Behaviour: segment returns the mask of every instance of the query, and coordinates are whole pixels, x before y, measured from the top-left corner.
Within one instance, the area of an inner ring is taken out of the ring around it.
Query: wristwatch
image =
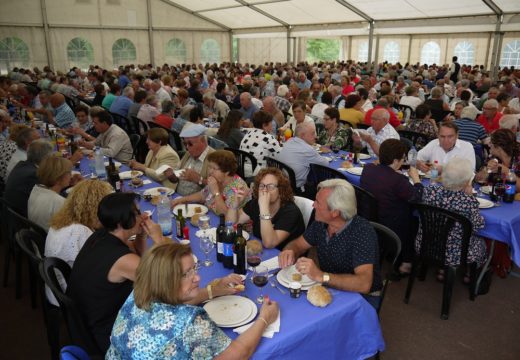
[[[271,220],[272,218],[273,217],[269,214],[261,214],[260,217],[261,220]]]
[[[203,179],[201,175],[198,182],[199,187],[200,186],[204,185],[203,184]]]
[[[323,273],[322,282],[322,284],[327,285],[330,280],[330,275],[327,273]]]

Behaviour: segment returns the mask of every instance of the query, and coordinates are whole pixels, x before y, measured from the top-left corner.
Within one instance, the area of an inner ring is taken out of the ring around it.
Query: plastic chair
[[[180,137],[180,134],[157,123],[149,120],[148,124],[149,128],[161,128],[167,131],[169,135],[169,143],[172,148],[178,153],[179,157],[183,158],[181,157],[184,155],[185,151],[182,141]]]
[[[352,128],[356,128],[355,124],[349,120],[344,119],[340,119],[340,123],[342,123],[346,125],[348,126],[346,127]]]
[[[49,257],[44,259],[40,269],[43,278],[47,286],[49,287],[59,303],[62,314],[65,319],[70,338],[73,344],[82,346],[87,351],[90,356],[98,356],[102,354],[93,337],[87,328],[75,302],[68,296],[62,288],[56,276],[56,271],[60,271],[66,282],[70,278],[71,267],[64,261],[58,258],[53,257]]]
[[[300,210],[302,214],[304,220],[305,228],[307,228],[313,217],[313,213],[314,209],[313,207],[314,201],[310,199],[304,197],[298,196],[294,196],[294,201],[296,205]]]
[[[317,191],[317,187],[319,183],[325,180],[332,179],[342,179],[348,181],[347,177],[339,171],[330,167],[311,163],[310,168],[309,174],[307,178],[308,183],[311,185],[312,191],[307,189],[306,194],[310,199],[314,199]]]
[[[419,274],[419,279],[424,280],[427,270],[428,264],[435,264],[444,268],[444,281],[443,296],[441,312],[441,319],[445,320],[448,319],[453,286],[457,266],[445,266],[448,237],[453,228],[458,224],[462,229],[462,239],[460,257],[463,269],[467,263],[467,258],[469,242],[472,234],[472,228],[470,220],[464,216],[442,208],[424,204],[414,204],[415,209],[419,212],[422,232],[422,239],[421,246],[413,261],[404,301],[408,305],[415,278]],[[470,268],[470,300],[474,300],[474,289],[476,281],[476,265],[472,264]]]
[[[137,150],[137,146],[141,138],[141,136],[137,134],[130,134],[129,136],[130,140],[133,150],[134,157],[135,157]]]
[[[364,129],[366,130],[370,128],[372,126],[364,123],[358,123],[357,126],[358,129]]]
[[[383,279],[383,285],[381,293],[381,298],[379,306],[377,310],[378,315],[382,306],[390,280],[391,274],[401,250],[401,242],[397,234],[386,226],[375,222],[370,222],[376,232],[378,237],[378,241],[380,256],[380,265],[382,266],[386,259],[390,264],[390,270]]]
[[[238,175],[242,177],[248,184],[253,181],[247,181],[252,180],[252,176],[247,176],[246,171],[246,166],[249,161],[251,167],[250,171],[250,175],[253,174],[257,166],[257,161],[255,157],[251,154],[245,151],[228,147],[224,149],[233,152],[236,158],[237,162],[237,171]]]
[[[279,169],[287,175],[292,188],[295,194],[300,194],[302,193],[301,189],[296,188],[296,180],[294,170],[289,166],[273,158],[269,157],[265,157],[266,162],[268,167],[274,167]]]
[[[132,133],[130,124],[130,120],[126,117],[119,114],[115,113],[109,111],[110,114],[113,120],[113,123],[118,126],[122,129],[128,134]]]
[[[377,200],[371,193],[364,189],[356,185],[351,184],[354,188],[356,196],[357,206],[357,214],[361,216],[370,221],[378,222],[378,204]]]
[[[403,122],[407,123],[410,119],[415,117],[415,112],[412,107],[403,104],[399,104],[397,108],[398,108],[399,112],[400,110],[403,114],[403,118],[402,122]]]
[[[216,150],[223,149],[227,148],[228,147],[227,143],[216,138],[212,136],[208,136],[208,145],[214,149]]]
[[[63,347],[60,352],[60,360],[90,360],[89,356],[85,350],[78,346],[73,345],[69,345],[64,347]]]
[[[398,133],[400,135],[401,139],[405,138],[411,141],[414,147],[418,150],[419,150],[428,144],[432,139],[425,134],[424,134],[417,132],[406,130],[399,130]]]
[[[135,116],[131,116],[130,119],[131,129],[132,133],[135,133],[144,136],[150,127],[149,127],[148,123],[140,119]]]

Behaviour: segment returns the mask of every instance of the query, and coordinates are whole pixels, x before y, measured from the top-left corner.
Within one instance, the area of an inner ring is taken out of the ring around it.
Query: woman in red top
[[[174,121],[173,115],[175,110],[175,105],[172,101],[168,100],[164,100],[162,103],[162,113],[156,116],[155,118],[155,122],[160,125],[169,129],[171,129]]]

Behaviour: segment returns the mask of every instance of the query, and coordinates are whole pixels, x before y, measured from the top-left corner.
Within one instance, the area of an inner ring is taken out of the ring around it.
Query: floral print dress
[[[478,266],[482,265],[486,259],[486,246],[483,238],[476,235],[477,231],[484,227],[484,219],[479,211],[479,204],[475,197],[469,195],[462,191],[451,191],[438,184],[434,184],[423,189],[423,195],[422,199],[423,203],[443,208],[455,212],[464,216],[469,219],[472,225],[473,233],[470,240],[468,248],[468,263],[476,262]],[[460,224],[456,224],[450,233],[448,237],[446,252],[446,265],[451,266],[459,266],[461,261],[460,257],[462,237],[462,228]],[[416,252],[419,252],[422,240],[422,230],[420,226],[415,243]]]
[[[133,291],[122,307],[114,324],[110,338],[111,344],[106,355],[106,360],[128,359],[212,359],[224,351],[232,341],[209,317],[205,310],[201,307],[189,305],[173,305],[161,303],[153,303],[148,311],[139,308],[135,305]]]
[[[234,206],[237,190],[245,190],[247,194],[249,189],[247,185],[243,179],[238,175],[234,175],[232,181],[224,187],[222,193],[222,197],[228,209]],[[204,197],[206,206],[218,215],[216,207],[216,203],[215,198],[210,191],[209,186],[205,186],[202,190],[203,197]],[[250,199],[250,194],[240,203],[238,208],[242,208]]]
[[[317,142],[321,145],[328,146],[335,145],[339,147],[343,150],[349,151],[353,151],[352,147],[353,147],[352,133],[352,129],[347,129],[342,125],[338,125],[338,126],[335,132],[332,136],[329,136],[327,129],[324,129],[319,132]]]

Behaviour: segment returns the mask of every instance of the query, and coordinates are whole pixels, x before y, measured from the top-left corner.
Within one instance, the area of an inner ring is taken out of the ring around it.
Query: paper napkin
[[[277,318],[277,319],[265,329],[262,335],[262,336],[267,338],[271,338],[275,335],[274,334],[279,332],[280,330],[280,311]],[[233,331],[239,334],[241,334],[251,327],[252,326],[254,322],[250,323],[234,329]]]

